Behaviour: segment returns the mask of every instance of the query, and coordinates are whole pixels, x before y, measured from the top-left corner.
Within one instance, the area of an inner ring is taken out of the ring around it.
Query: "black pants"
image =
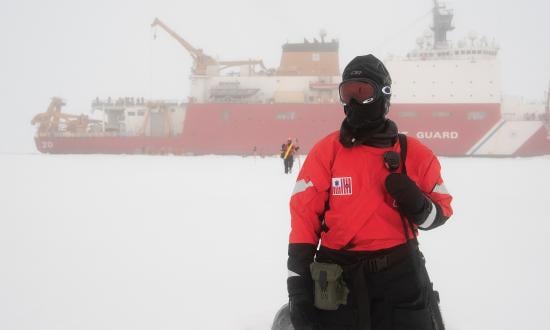
[[[284,163],[285,173],[287,174],[292,172],[292,168],[293,166],[294,160],[293,156],[288,156],[285,160],[284,158]]]
[[[371,330],[443,330],[443,325],[439,310],[424,263],[424,258],[416,246],[412,249],[407,245],[403,245],[395,249],[407,249],[411,252],[401,260],[379,271],[374,271],[365,267],[357,267],[358,260],[365,260],[369,257],[358,257],[352,254],[346,255],[333,250],[320,250],[317,257],[319,262],[334,262],[342,265],[344,269],[344,279],[350,291],[346,305],[341,305],[337,311],[319,311],[319,323],[316,329],[329,330],[342,330],[369,329],[369,326],[361,323],[360,319],[366,320],[369,325]],[[369,307],[365,314],[365,306]],[[363,318],[359,317],[362,312]],[[434,320],[439,317],[438,321]]]

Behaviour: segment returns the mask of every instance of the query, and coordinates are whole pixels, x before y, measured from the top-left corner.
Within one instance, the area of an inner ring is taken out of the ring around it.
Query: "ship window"
[[[413,111],[401,111],[397,113],[400,117],[407,118],[413,118],[417,116],[417,112]]]
[[[439,118],[447,118],[452,116],[452,113],[447,111],[436,111],[432,112],[432,117]]]
[[[294,120],[295,118],[296,113],[294,112],[279,112],[276,118],[279,120]]]
[[[135,112],[131,111],[130,111],[126,114],[129,116],[135,116]]]
[[[319,61],[320,61],[320,54],[318,53],[313,53],[312,56],[312,61],[316,62]]]
[[[486,112],[482,112],[478,111],[480,112],[468,112],[467,115],[467,119],[470,120],[482,120],[486,118],[487,117],[487,113]]]
[[[137,114],[139,115],[137,116],[144,116],[144,112],[145,111],[141,110],[140,111],[139,110]]]

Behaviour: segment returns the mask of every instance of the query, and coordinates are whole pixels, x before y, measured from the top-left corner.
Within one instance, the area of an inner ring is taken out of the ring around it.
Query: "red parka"
[[[400,153],[399,141],[389,148],[380,148],[363,145],[345,149],[339,141],[339,132],[334,132],[317,143],[309,153],[300,172],[290,201],[291,221],[290,244],[304,243],[316,246],[321,239],[321,246],[337,250],[344,249],[354,251],[370,251],[388,248],[404,243],[406,240],[401,217],[392,198],[385,189],[384,180],[390,172],[384,164],[383,153],[392,150]],[[440,172],[440,163],[432,151],[415,138],[407,137],[408,144],[406,162],[407,174],[435,205],[434,212],[439,212],[438,217],[446,219],[452,215],[451,203],[452,197],[446,190]],[[409,229],[409,238],[416,234]]]

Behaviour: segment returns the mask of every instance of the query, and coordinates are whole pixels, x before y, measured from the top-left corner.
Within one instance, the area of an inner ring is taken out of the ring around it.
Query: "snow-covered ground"
[[[0,329],[13,330],[136,329],[269,329],[274,313],[286,300],[286,255],[289,224],[288,202],[296,174],[284,176],[282,162],[279,158],[112,156],[65,156],[0,154]],[[446,226],[420,236],[433,281],[441,294],[443,311],[449,330],[488,330],[547,329],[549,324],[550,262],[550,156],[524,159],[485,159],[441,158],[446,185],[454,197],[455,215]]]

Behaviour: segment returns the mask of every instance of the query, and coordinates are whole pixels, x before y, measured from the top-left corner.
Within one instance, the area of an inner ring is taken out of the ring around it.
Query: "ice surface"
[[[289,221],[288,201],[296,174],[285,176],[280,158],[112,156],[69,156],[0,154],[0,329],[133,329],[269,329],[274,314],[286,300],[286,258]],[[441,295],[443,313],[450,330],[545,329],[550,322],[547,299],[550,295],[549,205],[550,157],[520,159],[441,158],[446,185],[454,197],[455,216],[444,227],[422,234],[420,239],[432,278]]]

